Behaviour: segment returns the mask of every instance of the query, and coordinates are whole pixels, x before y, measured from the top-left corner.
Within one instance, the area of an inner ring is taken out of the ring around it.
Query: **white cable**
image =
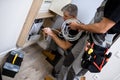
[[[69,19],[65,21],[64,22],[62,25],[62,31],[61,31],[63,36],[66,40],[73,41],[74,41],[80,38],[82,32],[81,31],[79,32],[75,35],[73,35],[69,34],[69,25],[65,25],[68,24],[71,22],[75,22],[79,23],[81,22],[76,19]]]

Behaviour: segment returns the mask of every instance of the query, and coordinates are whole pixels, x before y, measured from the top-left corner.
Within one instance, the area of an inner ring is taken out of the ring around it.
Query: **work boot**
[[[55,80],[50,76],[46,76],[44,80]]]
[[[55,59],[55,53],[54,55],[51,51],[47,50],[43,50],[42,53],[48,58],[50,59],[48,60],[52,60],[51,61]]]
[[[56,78],[58,77],[59,72],[56,72],[54,68],[52,71],[52,76]]]

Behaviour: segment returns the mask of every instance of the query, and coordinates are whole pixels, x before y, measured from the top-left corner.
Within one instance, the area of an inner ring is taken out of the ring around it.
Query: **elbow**
[[[65,51],[71,47],[73,45],[71,44],[67,44],[63,46],[63,50],[65,50]]]
[[[104,34],[105,33],[108,31],[105,24],[101,23],[96,23],[97,29],[95,29],[96,33]]]
[[[60,45],[62,49],[66,51],[68,49],[73,45],[67,41],[62,45]]]
[[[69,46],[64,46],[61,48],[65,51],[71,47]]]
[[[107,32],[106,30],[100,30],[99,33],[103,34]]]
[[[66,47],[62,47],[62,48],[65,52],[68,48]]]

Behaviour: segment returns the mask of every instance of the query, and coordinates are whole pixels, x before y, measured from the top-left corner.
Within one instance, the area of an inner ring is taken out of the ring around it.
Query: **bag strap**
[[[103,67],[105,60],[105,58],[104,58],[100,66],[99,66],[94,62],[92,63],[96,66],[94,67],[98,67],[97,68],[100,72]]]
[[[101,64],[100,65],[99,67],[96,62],[93,62],[93,63],[98,70],[101,71],[101,69],[102,69],[105,62],[106,61],[107,63],[110,57],[111,57],[112,53],[111,52],[107,55],[105,55],[103,59]],[[106,54],[108,50],[107,48],[105,54]],[[95,56],[95,58],[96,58],[96,57]]]

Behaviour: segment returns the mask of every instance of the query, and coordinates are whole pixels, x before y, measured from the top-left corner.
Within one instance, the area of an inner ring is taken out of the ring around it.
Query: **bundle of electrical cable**
[[[69,25],[72,21],[73,22],[81,23],[79,20],[75,19],[68,19],[64,21],[61,28],[62,29],[61,33],[65,39],[70,41],[74,41],[79,39],[82,33],[82,31],[76,30],[72,30]]]

